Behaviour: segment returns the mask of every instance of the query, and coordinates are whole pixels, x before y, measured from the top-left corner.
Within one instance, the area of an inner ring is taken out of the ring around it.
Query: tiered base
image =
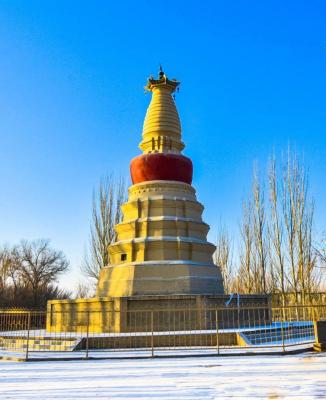
[[[206,294],[223,293],[223,285],[219,268],[213,264],[207,264],[189,261],[175,260],[176,261],[137,262],[123,265],[106,267],[102,269],[97,290],[97,297],[108,297],[148,296],[153,294],[162,296],[170,296],[171,293],[183,295],[185,293],[190,293],[195,295]]]

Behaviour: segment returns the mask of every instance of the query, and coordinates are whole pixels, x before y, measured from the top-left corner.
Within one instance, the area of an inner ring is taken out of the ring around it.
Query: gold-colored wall
[[[239,317],[244,325],[248,325],[250,321],[258,325],[262,323],[270,322],[271,315],[270,300],[267,295],[241,295],[241,314],[237,306],[237,298],[233,299],[230,305],[226,308],[225,303],[229,301],[229,295],[203,296],[199,295],[149,296],[134,296],[119,298],[102,298],[67,300],[53,300],[48,303],[47,316],[47,332],[53,332],[98,333],[138,332],[157,331],[183,331],[193,329],[216,329],[216,318],[218,318],[220,328],[238,327]]]

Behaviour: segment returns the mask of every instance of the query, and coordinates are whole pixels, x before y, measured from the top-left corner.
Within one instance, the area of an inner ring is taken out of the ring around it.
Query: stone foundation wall
[[[46,328],[48,332],[76,332],[82,333],[88,330],[90,334],[97,333],[144,332],[199,330],[221,329],[233,328],[242,325],[252,326],[270,323],[272,318],[269,297],[261,295],[241,295],[239,305],[236,297],[230,301],[230,297],[225,295],[217,295],[215,296],[149,296],[110,298],[98,298],[71,300],[56,300],[48,302]]]

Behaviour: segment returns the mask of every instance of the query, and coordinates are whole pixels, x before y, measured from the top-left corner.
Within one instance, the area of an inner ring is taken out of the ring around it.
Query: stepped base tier
[[[223,294],[223,284],[220,269],[212,262],[212,255],[215,250],[215,246],[206,240],[208,225],[203,222],[201,217],[203,206],[196,200],[195,191],[189,184],[173,181],[150,181],[131,186],[129,190],[129,201],[122,206],[124,217],[123,222],[116,226],[118,241],[110,245],[110,257],[112,264],[101,271],[96,295],[100,297],[114,296],[115,297],[141,295],[200,294]]]

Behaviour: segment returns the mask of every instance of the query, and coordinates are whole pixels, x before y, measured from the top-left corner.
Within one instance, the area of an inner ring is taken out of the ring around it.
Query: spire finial
[[[159,79],[162,79],[164,75],[163,69],[161,64],[160,63],[159,70]]]
[[[159,66],[159,75],[157,79],[153,78],[151,75],[148,79],[146,87],[145,85],[145,90],[148,91],[152,91],[153,88],[158,87],[165,87],[169,88],[171,93],[173,93],[179,85],[180,83],[175,79],[169,80],[163,70],[161,63]]]

